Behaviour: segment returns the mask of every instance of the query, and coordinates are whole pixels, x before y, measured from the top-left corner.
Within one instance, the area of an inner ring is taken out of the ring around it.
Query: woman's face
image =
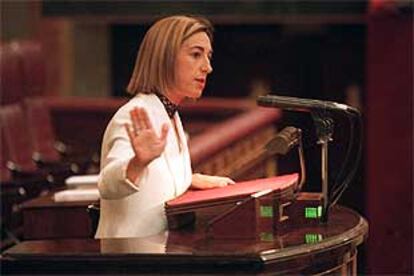
[[[205,86],[208,74],[212,72],[210,61],[212,54],[212,49],[210,40],[205,32],[200,32],[193,35],[186,40],[185,40],[177,54],[175,66],[175,85],[167,91],[166,96],[172,101],[179,104],[185,97],[194,99],[200,97]]]

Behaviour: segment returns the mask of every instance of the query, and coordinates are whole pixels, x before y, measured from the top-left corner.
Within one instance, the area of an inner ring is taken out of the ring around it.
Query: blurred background
[[[131,74],[139,45],[148,27],[159,17],[174,14],[190,14],[207,16],[215,26],[213,65],[214,73],[209,77],[204,97],[255,99],[259,95],[272,94],[335,101],[357,107],[362,111],[364,123],[364,153],[358,175],[341,200],[341,204],[351,207],[366,217],[370,226],[369,236],[360,253],[360,272],[370,274],[412,274],[413,254],[412,150],[413,40],[413,1],[381,0],[357,1],[115,1],[14,1],[2,0],[1,5],[1,44],[33,40],[41,46],[45,59],[44,78],[38,89],[32,90],[31,95],[61,97],[67,96],[103,98],[126,97],[125,89]],[[305,145],[315,144],[315,135],[309,115],[286,112],[280,124],[300,126],[304,131]],[[319,148],[308,146],[306,151],[311,183],[319,183],[320,168]],[[347,141],[340,121],[336,127],[330,154],[333,161],[341,159]],[[280,164],[280,172],[289,171],[295,161],[288,158]],[[2,104],[9,101],[3,89]]]

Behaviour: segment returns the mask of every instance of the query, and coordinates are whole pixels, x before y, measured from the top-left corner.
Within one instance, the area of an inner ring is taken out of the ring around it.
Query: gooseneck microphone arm
[[[296,195],[299,191],[300,192],[306,180],[306,167],[304,157],[302,138],[302,133],[301,129],[289,126],[282,130],[271,140],[267,143],[265,147],[265,151],[267,156],[281,155],[285,155],[292,149],[297,146],[301,172],[300,175],[300,180],[295,190]]]
[[[236,179],[240,177],[240,174],[237,172],[242,172],[263,162],[277,155],[285,155],[289,152],[295,147],[299,148],[298,149],[298,153],[300,162],[300,171],[301,169],[300,180],[295,189],[295,194],[300,192],[306,180],[306,168],[304,158],[302,138],[302,133],[301,129],[289,126],[279,132],[272,138],[266,143],[266,145],[254,154],[254,157],[249,163],[242,166],[234,173],[230,174],[230,177]]]

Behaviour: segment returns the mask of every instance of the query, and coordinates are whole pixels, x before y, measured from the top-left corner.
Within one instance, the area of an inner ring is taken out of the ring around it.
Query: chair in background
[[[62,142],[57,140],[55,134],[49,109],[42,97],[29,97],[24,100],[24,107],[29,129],[30,137],[33,147],[34,152],[33,159],[40,165],[48,165],[52,164],[69,167],[73,172],[79,174],[94,173],[93,168],[97,166],[92,158],[85,157],[73,156],[69,147]]]
[[[38,175],[39,173],[38,169],[35,163],[32,159],[32,149],[28,134],[27,133],[27,128],[23,112],[19,104],[12,104],[10,105],[2,106],[0,110],[0,119],[4,140],[3,146],[7,148],[9,153],[8,157],[10,158],[7,162],[7,166],[15,176]]]
[[[58,151],[57,142],[52,128],[52,124],[49,112],[44,104],[42,98],[26,98],[24,101],[24,108],[26,117],[28,124],[28,129],[30,133],[32,144],[34,152],[34,160],[42,162],[56,162],[60,161],[60,155]],[[63,147],[60,147],[61,150]]]
[[[8,168],[10,165],[9,149],[6,145],[3,129],[0,129],[1,142],[0,145],[0,187],[1,209],[1,215],[0,219],[1,223],[1,241],[0,248],[3,250],[19,242],[23,233],[23,222],[21,206],[23,202],[39,195],[45,188],[49,186],[48,180],[43,175],[19,175]]]
[[[18,40],[10,43],[11,47],[19,58],[21,67],[23,91],[25,97],[28,97],[45,95],[46,81],[46,59],[45,55],[43,51],[42,45],[39,41],[31,40]]]
[[[1,105],[16,103],[21,101],[24,96],[24,87],[22,77],[23,77],[21,63],[19,55],[12,45],[8,44],[2,44],[0,47],[0,77],[1,75],[0,84],[0,101]]]
[[[26,199],[26,194],[25,189],[12,180],[12,175],[6,166],[8,153],[6,146],[5,148],[1,142],[0,149],[0,187],[1,209],[1,214],[0,218],[1,226],[1,243],[0,247],[2,250],[10,246],[19,242],[19,237],[21,234],[22,217],[18,205]],[[3,133],[0,130],[1,137]]]
[[[5,137],[5,133],[3,129],[3,125],[0,118],[0,182],[2,201],[3,207],[6,201],[8,202],[19,203],[38,195],[31,187],[38,186],[46,187],[50,184],[43,184],[48,182],[47,178],[43,176],[45,175],[35,173],[33,174],[28,173],[24,174],[19,174],[19,172],[12,169],[11,168],[15,167],[11,160],[8,147],[6,141]],[[12,208],[2,208],[3,216],[5,211],[6,210],[11,210]],[[29,194],[26,190],[29,190]],[[8,198],[5,200],[2,199]]]
[[[35,177],[42,177],[48,180],[48,185],[44,185],[40,187],[32,187],[32,189],[26,192],[31,193],[33,188],[35,193],[50,189],[56,186],[61,186],[65,178],[75,173],[68,168],[63,166],[44,164],[41,169],[33,159],[33,150],[24,114],[20,105],[16,104],[4,106],[0,106],[0,123],[4,138],[4,147],[7,147],[9,154],[9,160],[7,160],[7,166],[12,172],[13,178],[17,179]],[[35,188],[41,189],[40,191]]]

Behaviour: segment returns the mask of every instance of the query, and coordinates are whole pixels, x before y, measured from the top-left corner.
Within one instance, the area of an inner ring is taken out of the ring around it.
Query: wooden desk
[[[356,263],[357,248],[367,236],[368,226],[366,220],[351,210],[343,207],[335,207],[331,213],[329,221],[326,225],[322,225],[292,228],[286,235],[260,240],[236,240],[226,239],[218,240],[206,237],[204,232],[197,230],[176,231],[145,238],[127,239],[108,239],[104,240],[78,239],[25,241],[4,252],[1,261],[2,273],[38,273],[42,274],[53,273],[87,274],[106,273],[162,273],[188,275],[199,273],[265,274],[269,275],[280,274],[316,274],[320,273],[350,275],[356,275]]]
[[[78,202],[63,202],[55,203],[51,195],[45,195],[26,202],[22,205],[23,221],[23,236],[25,240],[38,239],[74,238],[87,238],[92,236],[92,228],[91,221],[87,212],[87,206],[93,202],[80,201]]]

